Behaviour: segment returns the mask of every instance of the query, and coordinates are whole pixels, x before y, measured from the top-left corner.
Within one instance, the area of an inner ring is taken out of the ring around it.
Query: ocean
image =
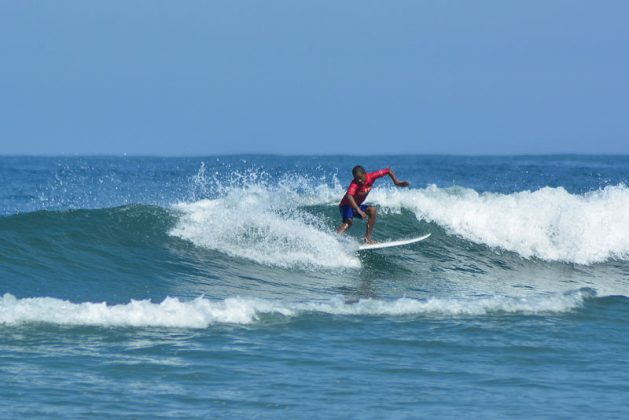
[[[289,156],[246,155],[179,158],[137,157],[0,157],[0,417],[257,418],[555,418],[626,418],[629,401],[629,156],[526,156],[500,157],[412,156]],[[411,188],[397,190],[387,178],[378,180],[367,201],[379,209],[374,239],[382,241],[432,233],[428,240],[404,247],[357,253],[366,223],[357,220],[346,236],[333,232],[340,222],[338,203],[351,180],[351,168],[359,163],[371,171],[391,166],[401,180],[410,180]]]

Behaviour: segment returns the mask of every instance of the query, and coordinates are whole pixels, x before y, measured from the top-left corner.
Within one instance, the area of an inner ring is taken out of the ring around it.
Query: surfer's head
[[[364,183],[366,180],[366,173],[365,169],[361,165],[357,165],[352,169],[352,173],[355,181],[359,183]]]

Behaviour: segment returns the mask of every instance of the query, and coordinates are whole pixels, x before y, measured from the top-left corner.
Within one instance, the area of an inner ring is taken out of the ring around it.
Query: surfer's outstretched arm
[[[391,178],[395,185],[399,187],[406,187],[410,186],[410,183],[407,181],[400,181],[396,176],[393,170],[389,168],[389,170],[388,174]]]

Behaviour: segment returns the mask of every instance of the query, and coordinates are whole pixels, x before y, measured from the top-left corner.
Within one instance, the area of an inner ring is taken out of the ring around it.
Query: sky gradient
[[[629,154],[629,1],[393,1],[100,1],[6,1],[0,2],[0,154],[96,154],[203,155],[245,153],[324,154],[437,153],[454,154],[533,154],[554,153]]]

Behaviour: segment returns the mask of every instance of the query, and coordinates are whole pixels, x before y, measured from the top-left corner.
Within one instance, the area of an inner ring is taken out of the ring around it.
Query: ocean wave
[[[136,205],[107,209],[28,213],[0,218],[0,227],[19,244],[22,238],[41,236],[55,241],[55,247],[65,249],[67,237],[63,232],[72,231],[86,241],[99,242],[92,238],[119,240],[159,241],[174,237],[189,241],[196,245],[272,267],[314,269],[354,269],[362,266],[356,252],[357,243],[353,237],[335,235],[334,229],[340,221],[336,207],[344,191],[340,185],[296,177],[271,185],[254,183],[224,187],[215,198],[175,204],[166,209],[156,206]],[[414,216],[416,220],[432,223],[444,229],[446,234],[492,248],[513,252],[526,259],[589,265],[612,260],[629,260],[629,236],[625,234],[629,229],[629,187],[617,185],[581,194],[573,194],[560,187],[502,194],[482,192],[460,187],[442,188],[435,186],[409,189],[375,188],[369,196],[369,202],[378,205],[381,211],[375,234],[381,238],[397,238],[409,236],[408,230],[398,231],[399,227],[414,224],[415,220],[389,221],[404,209]],[[438,231],[433,237],[422,246],[427,247],[440,236]],[[353,232],[364,229],[362,223],[358,223]],[[421,231],[431,231],[430,224]]]
[[[596,293],[590,289],[581,289],[569,292],[525,297],[492,296],[488,297],[411,299],[403,298],[392,300],[364,299],[349,303],[340,296],[326,301],[290,302],[240,297],[234,297],[221,300],[213,300],[201,297],[186,302],[170,296],[160,303],[154,303],[149,300],[134,300],[126,304],[112,305],[88,302],[78,303],[47,297],[19,299],[8,293],[0,298],[0,325],[11,326],[34,323],[78,326],[206,328],[215,324],[251,324],[261,320],[264,316],[273,315],[291,318],[309,314],[348,316],[381,316],[394,317],[432,315],[439,316],[475,316],[495,313],[518,314],[565,313],[580,308],[586,299],[595,297]]]
[[[589,265],[614,259],[629,260],[629,236],[624,234],[629,228],[629,189],[623,184],[581,194],[571,194],[563,188],[546,187],[535,191],[524,191],[507,194],[480,192],[462,187],[442,188],[431,186],[421,189],[375,188],[368,201],[379,206],[384,216],[405,209],[411,211],[417,219],[437,224],[451,234],[475,243],[516,253],[525,258],[537,258],[541,260]],[[265,264],[292,267],[300,264],[315,267],[355,267],[360,264],[344,242],[331,232],[329,221],[298,209],[309,206],[336,205],[343,193],[339,186],[318,185],[302,195],[296,192],[296,185],[286,183],[280,188],[253,186],[233,190],[221,198],[177,205],[184,215],[171,233],[200,245]],[[386,220],[380,220],[377,230],[386,229]]]
[[[525,258],[538,258],[542,260],[582,264],[592,264],[614,259],[625,260],[629,259],[629,211],[629,189],[623,184],[581,194],[571,194],[564,189],[547,187],[534,191],[525,191],[508,194],[479,193],[472,189],[462,188],[440,188],[433,186],[423,189],[402,190],[376,189],[368,198],[388,211],[395,212],[403,208],[412,211],[418,219],[433,222],[445,228],[448,233],[457,235],[469,241],[514,252]]]

